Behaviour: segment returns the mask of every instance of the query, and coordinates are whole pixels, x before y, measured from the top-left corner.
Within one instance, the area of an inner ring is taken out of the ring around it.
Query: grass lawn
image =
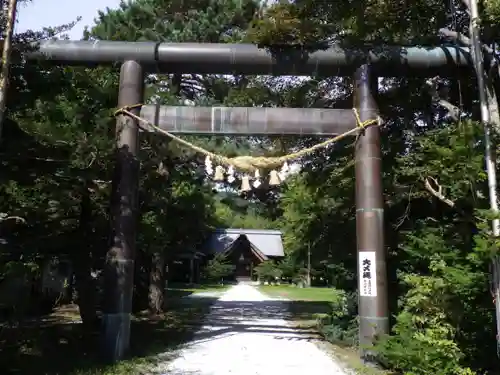
[[[0,366],[2,375],[34,375],[136,375],[142,373],[141,368],[153,365],[157,354],[168,352],[189,341],[197,330],[212,304],[216,301],[216,297],[179,298],[192,293],[188,290],[177,294],[173,292],[167,294],[167,312],[159,316],[149,316],[146,312],[135,314],[131,328],[131,351],[130,358],[115,366],[106,366],[99,361],[98,344],[98,334],[84,336],[81,325],[77,322],[78,311],[76,306],[68,306],[40,319],[30,321],[16,327],[0,325]]]
[[[298,324],[304,325],[316,325],[320,317],[329,313],[331,309],[330,304],[338,295],[334,288],[319,287],[301,288],[286,284],[287,285],[261,285],[258,287],[261,292],[272,297],[280,297],[286,300],[288,305],[288,309],[292,315],[291,319]]]
[[[291,301],[307,301],[324,302],[327,304],[335,299],[337,295],[335,289],[323,287],[300,288],[289,285],[279,285],[275,286],[269,285],[260,285],[259,290],[265,294],[275,297],[282,297]]]
[[[217,294],[221,294],[230,288],[231,285],[211,284],[192,284],[170,283],[167,289],[167,293],[174,294],[180,294],[184,293],[186,295],[197,293],[210,293],[215,295]]]

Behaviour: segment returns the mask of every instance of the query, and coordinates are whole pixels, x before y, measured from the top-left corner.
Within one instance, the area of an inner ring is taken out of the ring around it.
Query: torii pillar
[[[382,179],[381,141],[380,126],[370,126],[361,132],[355,146],[356,226],[358,263],[359,319],[359,338],[361,357],[369,361],[375,354],[369,349],[378,336],[389,333],[389,321],[387,272],[386,265],[386,251],[384,243],[384,207]],[[377,118],[378,110],[372,92],[378,82],[370,82],[370,66],[362,65],[356,71],[354,75],[354,106],[358,110],[361,121],[365,121]]]

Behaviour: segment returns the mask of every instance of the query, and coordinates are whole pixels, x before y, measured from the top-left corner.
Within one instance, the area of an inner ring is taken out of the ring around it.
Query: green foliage
[[[353,293],[348,293],[341,290],[335,290],[335,298],[331,304],[331,308],[330,313],[326,316],[319,319],[319,327],[320,331],[328,341],[345,345],[356,347],[358,344],[358,331],[359,325],[357,315],[357,295]]]
[[[332,30],[330,23],[320,22],[324,20],[317,17],[310,17],[311,9],[309,4],[303,4],[296,2],[282,1],[271,6],[254,22],[247,35],[248,40],[267,46],[300,44],[301,45],[315,44],[325,40]]]
[[[275,223],[262,212],[260,205],[255,204],[237,196],[235,197],[226,197],[225,199],[216,201],[214,205],[215,214],[221,226],[232,228],[261,229],[275,229]]]
[[[486,343],[495,339],[490,332],[492,326],[491,303],[488,299],[488,267],[494,246],[484,222],[484,215],[476,209],[486,206],[485,198],[480,192],[485,190],[485,177],[482,167],[481,135],[471,123],[466,126],[453,126],[433,131],[416,140],[414,151],[400,159],[400,182],[405,181],[410,175],[413,180],[418,176],[439,176],[439,183],[447,188],[440,191],[455,204],[453,208],[440,203],[416,221],[411,230],[406,231],[402,248],[405,255],[399,258],[405,262],[405,267],[400,267],[400,279],[406,292],[400,299],[400,310],[396,318],[392,336],[382,339],[378,345],[378,349],[386,365],[399,370],[406,374],[472,374],[470,367],[484,371],[490,366],[487,357],[495,354],[492,346],[478,350],[475,343],[479,340]],[[440,222],[430,221],[432,217],[439,218]],[[417,192],[412,199],[419,199]]]
[[[148,40],[178,42],[227,42],[236,41],[240,38],[248,23],[257,8],[257,2],[250,0],[237,1],[233,0],[192,0],[188,1],[170,0],[140,0],[130,3],[122,3],[119,9],[115,10],[109,9],[105,12],[100,12],[97,25],[92,29],[92,34],[109,40]]]
[[[297,274],[297,266],[295,260],[290,256],[285,256],[285,258],[276,265],[278,267],[282,274],[281,276],[285,278],[290,279],[294,278]]]
[[[500,1],[496,0],[486,0],[481,3],[484,13],[482,17],[483,22],[481,22],[482,24],[489,23],[490,28],[492,26],[498,28],[500,17]]]
[[[274,282],[282,276],[283,272],[276,264],[274,261],[268,260],[260,263],[254,268],[254,272],[257,276],[260,281]]]
[[[460,365],[463,355],[455,340],[456,330],[450,322],[447,312],[450,311],[452,294],[451,287],[443,277],[431,276],[407,275],[403,279],[410,289],[404,299],[404,307],[397,317],[397,322],[393,329],[395,335],[379,343],[378,349],[381,354],[386,365],[399,370],[406,374],[424,374],[433,373],[446,375],[451,374],[465,374],[469,372]],[[429,266],[432,273],[437,273],[446,266],[443,261],[433,261]]]
[[[323,47],[327,41],[333,39],[348,43],[373,42],[379,42],[389,44],[412,44],[416,43],[429,44],[438,40],[435,36],[436,30],[442,26],[441,22],[445,21],[445,14],[448,4],[433,0],[419,0],[410,7],[404,6],[398,1],[383,1],[379,0],[365,1],[344,1],[328,2],[313,0],[302,0],[298,1],[281,1],[262,10],[259,18],[255,21],[250,34],[250,40],[267,45],[271,44],[300,44],[307,48],[311,46],[318,48]]]
[[[224,278],[230,276],[234,272],[235,266],[230,263],[227,258],[225,254],[216,254],[213,258],[208,261],[203,271],[203,275],[205,280],[209,282],[220,282]]]

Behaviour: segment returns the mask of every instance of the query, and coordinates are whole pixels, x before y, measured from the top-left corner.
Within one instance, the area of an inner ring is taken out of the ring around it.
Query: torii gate
[[[408,75],[456,77],[457,70],[469,71],[472,65],[469,49],[459,47],[382,47],[369,50],[348,50],[337,47],[306,54],[298,47],[293,55],[274,56],[264,49],[249,44],[217,44],[92,41],[76,41],[59,40],[42,42],[37,50],[26,55],[28,60],[47,59],[59,64],[88,66],[121,64],[118,108],[133,106],[143,102],[144,78],[145,73],[166,73],[233,74],[353,76],[355,80],[354,100],[353,107],[358,110],[362,122],[375,118],[378,112],[373,96],[373,81],[382,76],[403,76]],[[107,254],[105,274],[105,304],[103,314],[103,348],[110,359],[115,360],[123,358],[129,347],[136,234],[137,200],[139,164],[137,159],[139,125],[137,120],[121,113],[117,118],[116,133],[117,158],[116,162],[117,178],[112,200],[117,203],[112,212],[112,230],[113,244]],[[356,209],[359,294],[359,337],[362,348],[371,344],[377,335],[389,333],[388,292],[383,222],[384,208],[381,173],[380,129],[375,126],[366,128],[360,136],[355,149]],[[237,108],[175,107],[161,106],[159,115],[155,114],[155,106],[144,105],[130,111],[171,133],[242,135],[281,135],[286,134],[318,136],[337,135],[358,126],[351,109]],[[361,348],[361,357],[369,356],[370,352]]]

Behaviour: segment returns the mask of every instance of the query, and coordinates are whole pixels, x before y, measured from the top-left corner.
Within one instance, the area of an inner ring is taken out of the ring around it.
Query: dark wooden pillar
[[[360,321],[359,336],[362,358],[369,360],[373,353],[367,348],[372,344],[377,335],[389,333],[389,320],[387,287],[386,252],[384,244],[384,206],[382,186],[382,171],[380,129],[376,126],[370,126],[361,134],[356,144],[355,168],[356,188],[356,225],[358,264],[359,306],[359,317]],[[362,121],[377,118],[378,110],[371,91],[374,86],[370,79],[370,70],[368,65],[363,65],[356,70],[355,77],[354,105],[358,110]]]
[[[201,258],[199,257],[197,257],[196,260],[196,284],[200,284],[201,280],[200,269]]]
[[[129,348],[132,304],[135,249],[138,204],[137,199],[138,193],[139,163],[137,158],[138,150],[138,122],[126,115],[122,114],[117,117],[116,128],[116,161],[111,200],[111,244],[106,256],[105,273],[103,316],[103,354],[109,361],[116,361],[124,358]],[[140,64],[134,61],[126,61],[121,65],[118,107],[142,103],[144,90],[143,81],[143,70]],[[137,115],[141,111],[137,108],[133,110]]]
[[[194,274],[195,270],[194,265],[194,256],[192,256],[189,260],[189,270],[190,268],[189,275],[189,284],[194,284]]]

